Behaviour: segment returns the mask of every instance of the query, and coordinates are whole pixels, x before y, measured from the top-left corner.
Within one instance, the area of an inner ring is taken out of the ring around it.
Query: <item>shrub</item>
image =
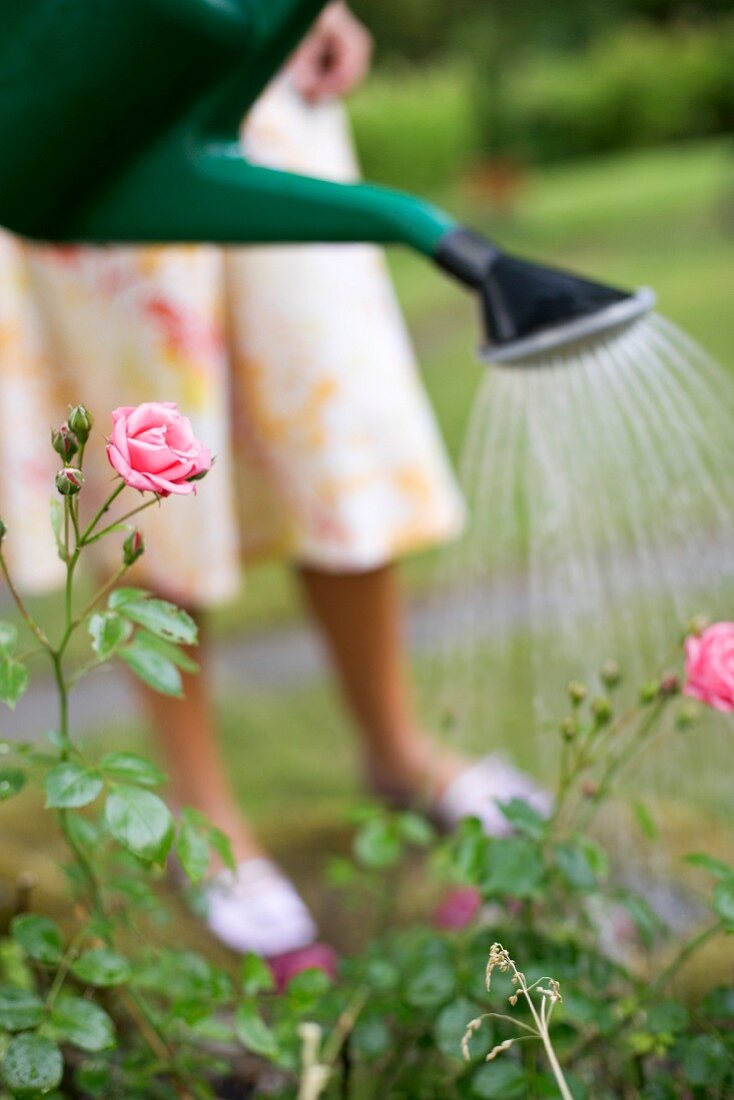
[[[406,68],[382,73],[352,103],[352,115],[360,158],[366,176],[392,186],[424,192],[439,189],[450,183],[475,154],[478,142],[476,116],[472,103],[470,82],[467,73],[458,65],[423,70]]]
[[[725,132],[734,124],[734,19],[728,19],[709,29],[683,27],[665,32],[645,24],[627,25],[612,36],[599,39],[586,52],[574,55],[535,56],[488,81],[484,69],[476,75],[476,86],[485,144],[491,151],[530,161],[545,161]]]

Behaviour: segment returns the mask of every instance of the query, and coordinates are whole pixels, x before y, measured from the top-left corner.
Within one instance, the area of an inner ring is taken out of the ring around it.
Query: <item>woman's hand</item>
[[[366,28],[350,11],[346,4],[340,0],[327,7],[311,32],[295,53],[287,69],[297,90],[307,101],[314,102],[346,94],[363,81],[369,71],[372,52],[372,37]]]

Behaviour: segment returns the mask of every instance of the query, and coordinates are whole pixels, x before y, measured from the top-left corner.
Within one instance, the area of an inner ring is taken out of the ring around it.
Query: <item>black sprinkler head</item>
[[[631,292],[596,283],[565,272],[526,261],[504,253],[489,241],[469,230],[452,230],[441,240],[436,256],[437,263],[480,294],[488,346],[481,349],[482,358],[488,362],[514,364],[537,361],[548,354],[565,352],[602,340],[606,336],[627,326],[653,308],[656,300],[654,292],[646,288]]]

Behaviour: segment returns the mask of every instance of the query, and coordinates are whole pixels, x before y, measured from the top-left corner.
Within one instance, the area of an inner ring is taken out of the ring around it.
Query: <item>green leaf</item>
[[[96,1061],[86,1060],[75,1071],[75,1083],[81,1091],[84,1096],[99,1097],[103,1098],[109,1095],[110,1075],[110,1066],[105,1060]]]
[[[180,830],[176,842],[176,850],[184,872],[192,883],[197,883],[201,881],[209,866],[211,855],[211,848],[207,837],[203,835],[196,826],[189,824],[183,824]]]
[[[5,621],[0,621],[0,652],[9,654],[15,649],[18,638],[18,632],[17,628],[13,623]]]
[[[121,614],[131,621],[144,628],[154,635],[167,641],[179,644],[192,645],[197,644],[198,634],[197,625],[189,614],[168,601],[156,598],[125,600],[118,608]]]
[[[227,868],[233,871],[236,870],[237,865],[230,838],[221,830],[213,826],[209,829],[208,836],[210,844]]]
[[[153,650],[169,660],[181,670],[192,673],[197,673],[200,668],[199,664],[184,650],[180,646],[155,636],[141,627],[136,635],[136,643],[140,646]]]
[[[288,1003],[293,1010],[299,1013],[310,1012],[318,1001],[332,986],[332,980],[323,970],[312,967],[300,972],[289,982],[286,993]]]
[[[469,1022],[481,1016],[483,1010],[474,1002],[464,997],[459,997],[440,1012],[434,1027],[434,1035],[437,1047],[447,1057],[462,1061],[461,1042]],[[482,1021],[481,1029],[473,1035],[469,1048],[472,1059],[478,1060],[485,1057],[493,1043],[493,1031],[491,1020]]]
[[[4,984],[0,989],[0,1027],[10,1031],[20,1031],[38,1027],[44,1018],[45,1010],[43,1001],[33,992]]]
[[[407,811],[398,814],[396,820],[398,832],[404,841],[419,847],[426,847],[432,842],[436,835],[433,827],[425,817],[414,812]]]
[[[11,1041],[5,1054],[2,1067],[3,1080],[14,1095],[21,1097],[42,1095],[49,1092],[60,1084],[63,1073],[63,1059],[58,1046],[50,1039],[31,1033],[15,1036]]]
[[[529,1081],[523,1069],[515,1062],[506,1057],[501,1057],[479,1068],[472,1078],[471,1087],[471,1095],[479,1100],[519,1100],[529,1095]]]
[[[57,496],[50,501],[50,513],[51,525],[57,549],[58,556],[62,561],[66,560],[65,548],[63,541],[64,514],[64,504]]]
[[[63,941],[61,931],[56,923],[47,917],[35,914],[24,914],[14,918],[11,925],[12,936],[30,958],[48,965],[54,965],[60,962],[63,954]]]
[[[664,931],[665,927],[664,923],[651,906],[645,899],[637,895],[623,895],[620,900],[623,906],[628,912],[643,943],[649,948],[654,944],[656,937]]]
[[[235,1017],[235,1024],[237,1036],[245,1047],[251,1052],[270,1059],[275,1058],[278,1053],[278,1044],[273,1033],[262,1018],[255,1004],[250,1001],[243,1001],[237,1007]]]
[[[584,841],[574,842],[570,841],[557,843],[553,848],[556,865],[569,885],[579,891],[587,891],[592,890],[597,886],[599,877],[598,868],[598,863],[590,853],[589,843]]]
[[[253,953],[248,953],[243,957],[241,965],[241,985],[243,993],[247,996],[253,996],[261,992],[267,992],[273,990],[275,985],[274,979],[271,969],[261,957]]]
[[[647,1018],[647,1027],[653,1034],[674,1034],[685,1030],[689,1023],[690,1019],[689,1013],[682,1005],[672,1001],[665,1001],[654,1006],[649,1012]]]
[[[105,806],[105,820],[110,833],[128,851],[144,861],[163,863],[170,849],[174,834],[173,820],[169,810],[158,796],[136,787],[121,785],[108,795]]]
[[[130,639],[134,628],[130,622],[114,611],[106,611],[93,614],[88,623],[88,629],[91,639],[92,649],[102,661],[107,660],[124,644]]]
[[[115,1028],[112,1020],[105,1010],[92,1001],[79,997],[62,994],[55,1003],[50,1014],[49,1026],[56,1039],[70,1043],[83,1050],[93,1053],[108,1049],[115,1045]]]
[[[689,864],[700,868],[712,874],[717,878],[722,879],[734,879],[734,867],[705,853],[696,853],[685,856],[685,861]]]
[[[160,786],[167,781],[166,775],[152,763],[143,757],[131,752],[113,752],[105,755],[100,762],[99,769],[106,776],[117,781],[143,786]]]
[[[657,840],[659,836],[659,829],[647,805],[644,802],[637,800],[634,805],[634,811],[639,825],[646,839],[652,841]]]
[[[394,822],[386,817],[376,816],[367,821],[358,832],[354,841],[354,852],[357,859],[363,866],[373,869],[383,869],[395,865],[402,855],[403,847]]]
[[[21,791],[27,782],[27,778],[24,772],[18,769],[0,769],[0,802],[6,801]]]
[[[721,1085],[731,1067],[731,1059],[726,1047],[719,1037],[711,1035],[699,1035],[687,1041],[683,1056],[683,1068],[688,1083],[696,1087],[710,1087],[715,1088]]]
[[[48,772],[44,781],[46,796],[46,808],[78,808],[92,803],[100,794],[104,785],[102,778],[96,770],[87,768],[72,762],[65,762],[57,765]]]
[[[140,679],[161,694],[177,697],[182,696],[182,684],[180,672],[174,664],[166,657],[134,639],[132,643],[120,650],[119,656]]]
[[[126,958],[118,953],[107,948],[96,948],[87,951],[80,955],[74,962],[71,968],[72,972],[78,979],[86,984],[102,987],[110,987],[123,984],[130,980],[132,972],[130,964]]]
[[[454,995],[456,987],[456,977],[453,967],[447,962],[439,960],[432,960],[423,965],[418,971],[409,978],[405,988],[405,998],[410,1005],[417,1008],[434,1008],[447,1002]]]
[[[29,678],[27,669],[22,663],[10,657],[5,652],[0,652],[0,702],[4,702],[12,711],[27,689]]]
[[[547,832],[547,820],[527,802],[519,798],[513,798],[506,803],[498,802],[498,806],[503,815],[517,833],[528,837],[534,840],[542,840]]]
[[[150,593],[143,589],[134,587],[121,587],[114,590],[108,598],[108,608],[111,610],[118,610],[125,604],[129,602],[143,600],[149,597]]]
[[[719,917],[729,925],[734,927],[734,879],[719,882],[714,891],[713,905],[713,909],[717,916]]]
[[[389,1049],[393,1042],[393,1037],[389,1028],[383,1019],[374,1017],[360,1019],[352,1032],[350,1046],[354,1051],[367,1058],[376,1058],[381,1056]]]
[[[710,991],[701,1004],[702,1011],[708,1016],[715,1019],[734,1020],[734,986],[718,986]]]
[[[535,843],[522,837],[508,837],[506,838],[494,838],[491,843],[488,865],[488,872],[483,884],[484,889],[489,893],[523,899],[535,897],[543,884],[544,870],[541,852]]]

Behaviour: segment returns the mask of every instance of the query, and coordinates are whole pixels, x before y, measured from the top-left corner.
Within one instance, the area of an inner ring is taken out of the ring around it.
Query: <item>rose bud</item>
[[[568,719],[564,720],[560,727],[563,738],[567,741],[571,741],[575,739],[578,733],[578,726],[575,720],[569,717]]]
[[[126,566],[131,566],[144,554],[145,548],[143,534],[136,528],[123,543],[123,561]]]
[[[681,689],[680,680],[675,674],[665,676],[660,683],[659,690],[661,696],[670,697],[678,694]]]
[[[56,487],[60,494],[67,496],[73,496],[79,493],[84,483],[84,478],[81,470],[73,467],[66,467],[57,473],[55,481]]]
[[[638,695],[639,701],[643,706],[654,701],[660,693],[660,682],[657,680],[651,680],[640,687]]]
[[[51,435],[52,445],[57,454],[67,463],[78,451],[78,446],[77,439],[67,423],[63,423],[58,430],[52,431]]]
[[[591,708],[595,722],[598,727],[605,725],[611,720],[613,712],[611,701],[607,698],[602,696],[594,699]]]
[[[580,705],[586,697],[587,691],[585,684],[575,681],[571,681],[567,686],[567,692],[573,705],[576,706]]]
[[[582,783],[581,788],[582,794],[587,798],[594,798],[598,796],[600,789],[599,784],[596,780],[588,779]]]
[[[69,427],[74,433],[81,444],[85,444],[89,437],[94,422],[92,416],[84,406],[80,405],[69,406],[69,413],[67,422]]]
[[[608,660],[604,662],[600,671],[600,677],[603,684],[610,690],[617,686],[620,682],[621,678],[621,670],[619,664],[613,660]]]
[[[698,717],[698,712],[696,706],[684,706],[678,713],[675,720],[676,728],[680,730],[685,730],[695,723]]]

